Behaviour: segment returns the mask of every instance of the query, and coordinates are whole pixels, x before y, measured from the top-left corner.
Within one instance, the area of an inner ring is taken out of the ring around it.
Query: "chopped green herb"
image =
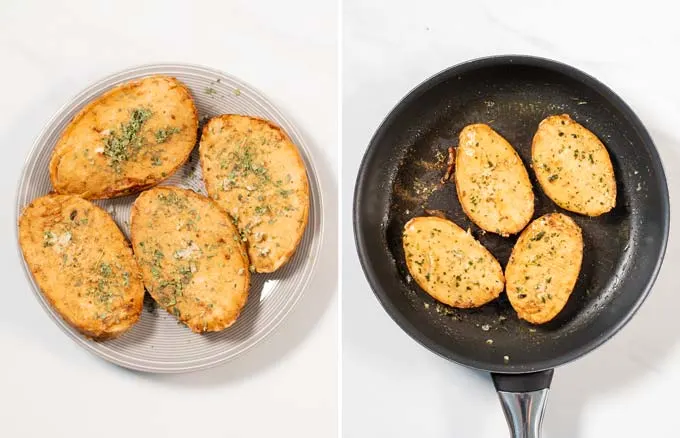
[[[542,239],[545,235],[545,231],[540,231],[537,235],[529,239],[532,241],[538,241]]]
[[[54,245],[55,241],[55,237],[53,233],[49,230],[44,232],[43,242],[43,246],[46,247]]]
[[[262,215],[266,213],[270,210],[269,207],[269,206],[264,205],[266,206],[259,206],[255,207],[254,212],[255,210],[255,214],[260,215]]]
[[[162,193],[158,195],[158,199],[164,204],[177,206],[180,210],[186,207],[187,203],[186,199],[178,195],[173,191],[166,194]]]
[[[165,143],[172,135],[180,132],[180,129],[177,127],[169,127],[160,129],[155,132],[155,138],[157,144]]]
[[[150,110],[143,108],[137,108],[131,111],[129,122],[121,125],[118,131],[114,130],[108,135],[104,142],[104,155],[109,158],[109,164],[116,172],[120,172],[123,163],[135,158],[137,154],[143,145],[144,139],[140,134],[142,126],[153,114]]]
[[[107,278],[111,276],[112,272],[112,269],[110,265],[106,263],[101,263],[100,266],[100,273],[103,277]]]

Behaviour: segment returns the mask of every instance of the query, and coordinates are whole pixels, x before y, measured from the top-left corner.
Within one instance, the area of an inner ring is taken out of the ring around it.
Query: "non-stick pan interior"
[[[628,107],[601,83],[569,67],[537,58],[501,57],[475,61],[450,69],[422,84],[394,109],[375,135],[360,170],[355,197],[355,230],[362,263],[373,288],[388,312],[411,335],[433,351],[464,364],[493,371],[518,372],[549,368],[572,359],[600,344],[625,323],[643,299],[656,274],[665,246],[668,227],[668,198],[664,174],[650,137]],[[446,168],[447,147],[457,145],[459,131],[469,123],[488,123],[516,148],[530,173],[536,197],[535,217],[558,210],[569,215],[582,227],[585,245],[582,269],[577,285],[565,309],[549,324],[536,327],[518,319],[503,292],[499,299],[476,310],[454,309],[437,303],[411,280],[404,262],[401,234],[404,224],[412,217],[438,212],[474,234],[505,266],[517,237],[504,238],[491,233],[482,233],[462,212],[453,183],[439,183]],[[595,133],[609,150],[618,183],[617,207],[611,212],[595,219],[560,210],[541,190],[530,167],[531,140],[540,121],[549,115],[566,113]]]

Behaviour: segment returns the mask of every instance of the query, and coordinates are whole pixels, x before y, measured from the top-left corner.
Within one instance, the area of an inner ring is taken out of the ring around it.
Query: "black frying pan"
[[[651,138],[631,109],[606,86],[584,73],[566,65],[544,59],[524,56],[501,56],[470,61],[441,72],[415,88],[391,112],[374,135],[359,170],[354,199],[354,227],[359,256],[368,281],[385,310],[414,339],[432,351],[459,364],[491,372],[513,434],[517,437],[537,437],[553,369],[581,356],[605,342],[630,319],[646,297],[658,273],[665,250],[669,226],[669,199],[663,167]],[[478,309],[455,309],[438,304],[409,278],[404,258],[401,235],[404,224],[412,217],[428,214],[429,210],[437,210],[464,228],[468,227],[505,267],[516,239],[482,233],[463,213],[452,183],[441,184],[447,147],[457,145],[458,133],[467,123],[488,123],[517,149],[531,175],[536,197],[535,217],[558,210],[569,215],[582,227],[585,247],[580,278],[565,308],[555,320],[538,327],[519,320],[503,293],[500,298]],[[566,113],[600,137],[610,153],[618,183],[617,208],[599,218],[589,218],[561,210],[543,194],[530,168],[530,143],[540,121],[549,115]]]

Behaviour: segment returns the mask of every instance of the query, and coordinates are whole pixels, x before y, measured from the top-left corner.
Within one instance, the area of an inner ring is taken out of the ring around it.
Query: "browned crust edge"
[[[534,169],[534,173],[541,188],[548,198],[561,208],[568,211],[585,216],[592,217],[598,217],[613,210],[616,206],[617,193],[616,174],[614,171],[612,161],[609,152],[598,136],[583,125],[573,119],[567,114],[549,116],[542,120],[532,138],[531,157],[532,155],[532,169],[535,154],[536,138],[541,125],[548,122],[551,119],[566,120],[568,124],[577,124],[592,134],[606,152],[608,159],[608,168],[613,176],[614,180],[612,191],[614,198],[614,203],[610,209],[599,211],[593,214],[573,209],[557,201],[549,194],[549,190],[545,190],[546,184],[539,176],[539,173]]]
[[[150,196],[162,191],[171,192],[180,192],[197,199],[201,201],[208,200],[209,204],[215,207],[220,214],[224,214],[227,223],[231,225],[233,231],[238,235],[238,231],[233,224],[230,217],[215,201],[210,198],[197,193],[192,190],[173,186],[160,186],[146,191],[136,199],[131,209],[130,226],[132,245],[132,249],[135,259],[137,257],[135,249],[138,243],[136,237],[134,224],[137,217],[140,213],[137,201],[143,197]],[[239,241],[239,244],[243,258],[245,269],[244,275],[246,276],[245,288],[245,298],[237,313],[231,321],[225,321],[223,326],[209,330],[207,332],[214,332],[223,330],[233,325],[240,316],[248,301],[249,297],[250,284],[251,276],[248,268],[249,264],[249,260],[245,246],[243,242]],[[205,333],[202,329],[188,324],[184,318],[180,316],[179,320],[196,333]],[[159,306],[165,310],[170,314],[176,317],[158,302],[151,289],[148,290],[149,294]]]
[[[419,283],[416,277],[411,276],[421,289],[431,297],[437,301],[454,308],[477,308],[487,304],[492,301],[498,298],[505,289],[505,274],[502,266],[493,254],[480,242],[472,236],[471,236],[496,263],[499,269],[501,283],[503,285],[497,293],[487,301],[484,302],[477,305],[472,305],[468,306],[464,305],[458,305],[454,306],[450,304],[439,301],[428,292],[427,291],[424,286]],[[405,224],[402,232],[402,236],[407,227],[412,224],[424,220],[435,220],[444,223],[448,225],[452,224],[465,234],[467,232],[451,220],[437,216],[419,216],[411,219]],[[411,274],[413,268],[406,257],[405,259],[409,273]],[[402,238],[402,248],[406,254],[406,247],[404,246],[403,237]]]
[[[547,220],[552,221],[554,217],[561,218],[558,220],[565,220],[577,230],[579,231],[578,238],[581,248],[581,258],[579,262],[579,271],[570,285],[570,289],[569,296],[562,307],[559,312],[549,319],[538,319],[534,318],[535,314],[518,311],[513,304],[514,302],[508,295],[508,300],[520,319],[522,319],[534,325],[538,325],[547,323],[551,321],[561,313],[572,294],[577,282],[582,268],[584,247],[583,235],[581,227],[570,217],[562,213],[557,212],[546,214],[535,219],[532,223],[544,218]],[[521,239],[525,239],[529,231],[530,225],[520,235],[511,253],[508,264],[514,259],[515,251]]]
[[[130,243],[115,222],[105,210],[93,203],[83,198],[76,195],[60,194],[53,192],[35,199],[23,209],[18,225],[19,230],[19,240],[23,258],[27,265],[36,284],[37,284],[42,296],[46,298],[50,306],[61,319],[80,333],[89,338],[96,341],[103,341],[113,339],[121,335],[131,329],[138,321],[143,309],[143,293],[138,301],[138,305],[135,313],[124,322],[130,323],[124,326],[123,321],[115,326],[115,330],[110,331],[96,332],[87,330],[81,326],[69,315],[65,315],[58,311],[55,305],[55,300],[50,295],[45,293],[39,281],[36,273],[24,250],[24,245],[23,236],[21,230],[26,211],[33,206],[39,200],[43,200],[47,198],[55,198],[65,196],[70,196],[79,198],[89,203],[92,208],[99,210],[113,223],[115,230],[120,238],[125,241],[130,249]],[[141,275],[141,271],[138,265],[135,257],[131,248],[131,254],[133,265],[137,270],[136,274]],[[144,289],[142,284],[142,293]]]
[[[82,108],[67,125],[57,141],[53,150],[49,166],[51,184],[59,194],[73,194],[89,200],[108,199],[134,194],[154,186],[170,178],[188,159],[196,145],[198,126],[198,114],[194,100],[186,85],[174,77],[166,75],[151,75],[120,84],[96,97]],[[77,122],[101,100],[115,93],[140,86],[142,81],[153,78],[165,79],[172,83],[187,97],[193,111],[193,129],[194,135],[193,146],[178,164],[167,173],[166,177],[149,181],[145,180],[129,179],[130,183],[116,190],[108,190],[102,193],[83,193],[79,194],[58,192],[57,187],[58,176],[57,171],[61,157],[58,153],[64,139],[70,134]]]
[[[307,170],[298,148],[283,129],[274,123],[266,119],[258,117],[235,114],[223,114],[211,118],[203,127],[201,138],[203,137],[212,122],[219,119],[225,121],[234,117],[243,118],[247,118],[269,126],[270,128],[280,132],[293,148],[299,165],[305,173],[304,190],[306,199],[302,225],[299,229],[295,243],[292,248],[273,263],[271,269],[264,269],[254,266],[257,273],[270,273],[274,272],[287,263],[294,254],[298,247],[304,235],[308,223],[310,204],[309,179]],[[209,195],[215,193],[214,189],[203,173],[202,177],[207,191]],[[200,142],[199,144],[199,159],[201,167],[204,168],[204,158]],[[226,214],[231,217],[227,211]]]
[[[508,145],[512,152],[518,160],[525,173],[531,189],[531,213],[525,223],[514,228],[497,229],[488,229],[483,227],[474,217],[468,209],[466,203],[462,201],[463,197],[460,191],[459,185],[457,168],[460,161],[460,147],[456,147],[455,165],[453,170],[457,196],[460,204],[466,216],[481,229],[491,233],[498,234],[503,237],[509,237],[510,235],[520,233],[531,221],[535,212],[535,196],[529,175],[525,165],[515,148],[503,136],[488,125],[479,123],[465,126],[459,135],[459,145],[460,143],[460,136],[467,127],[482,126],[494,132]]]

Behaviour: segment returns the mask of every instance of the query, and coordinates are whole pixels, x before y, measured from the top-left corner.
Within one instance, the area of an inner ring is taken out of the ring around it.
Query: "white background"
[[[215,2],[189,1],[1,1],[0,6],[0,82],[2,89],[0,104],[0,197],[3,210],[0,221],[0,253],[3,266],[0,325],[0,438],[67,436],[76,438],[109,437],[289,437],[316,438],[337,436],[337,259],[336,247],[337,222],[337,6],[335,1],[289,0],[285,2],[234,0]],[[147,375],[118,368],[81,350],[52,323],[34,298],[20,266],[15,240],[14,197],[21,167],[35,137],[55,111],[88,84],[120,69],[152,62],[191,62],[217,68],[251,83],[273,100],[305,134],[320,171],[324,199],[327,240],[317,274],[296,308],[269,338],[239,359],[209,371],[185,375]]]
[[[673,204],[680,190],[680,82],[678,78],[680,31],[674,2],[535,1],[529,2],[495,1],[442,1],[345,0],[343,22],[343,164],[342,168],[343,278],[343,430],[345,438],[383,437],[466,438],[508,436],[503,415],[489,376],[465,369],[431,354],[401,331],[378,304],[360,270],[351,230],[352,191],[359,162],[374,130],[403,95],[432,74],[467,59],[496,54],[531,54],[557,59],[590,73],[614,89],[636,111],[651,133],[663,159]],[[543,429],[546,438],[679,436],[677,395],[680,391],[680,287],[674,272],[680,259],[680,241],[672,234],[664,266],[650,297],[630,324],[611,341],[585,358],[556,370]],[[679,221],[676,208],[672,213],[672,221]]]

